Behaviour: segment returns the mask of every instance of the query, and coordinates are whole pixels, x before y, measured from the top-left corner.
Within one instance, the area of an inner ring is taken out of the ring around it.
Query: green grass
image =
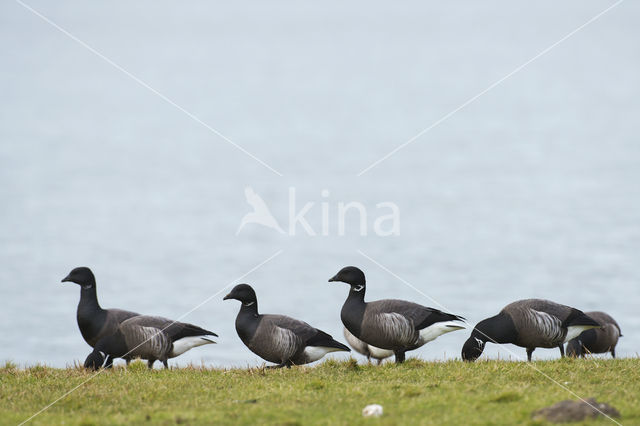
[[[482,361],[470,364],[459,361],[431,362],[410,359],[404,365],[386,364],[381,366],[359,365],[353,360],[345,362],[326,361],[318,366],[276,370],[254,369],[213,370],[195,368],[148,371],[143,363],[134,363],[127,369],[119,367],[95,375],[79,368],[61,369],[38,367],[19,369],[9,363],[0,370],[0,423],[18,424],[75,386],[87,382],[32,420],[33,424],[232,424],[393,424],[542,424],[531,420],[532,411],[562,400],[576,398],[530,367],[535,367],[582,397],[595,397],[598,401],[611,403],[621,412],[620,422],[625,425],[640,424],[640,359],[602,359],[539,361],[530,365],[522,362]],[[361,409],[372,402],[384,406],[384,416],[378,419],[361,417]],[[606,418],[586,424],[613,424]]]

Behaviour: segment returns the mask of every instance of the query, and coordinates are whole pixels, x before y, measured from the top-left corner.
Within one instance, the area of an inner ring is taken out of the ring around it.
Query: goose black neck
[[[260,322],[260,315],[258,314],[257,301],[255,301],[248,306],[243,302],[240,310],[237,316],[235,325],[237,332],[242,341],[246,344],[251,341],[255,333]]]
[[[253,315],[257,316],[258,314],[258,305],[257,300],[252,301],[254,302],[242,302],[241,307],[239,313],[239,315]]]
[[[347,301],[361,302],[364,303],[364,299],[366,290],[366,286],[363,284],[359,285],[352,285],[349,292],[348,296]]]
[[[81,295],[79,303],[78,309],[94,311],[103,311],[98,301],[96,288],[95,281],[91,287],[87,288],[81,286]]]
[[[495,316],[485,319],[477,324],[473,331],[472,336],[485,342],[504,343],[512,343],[516,341],[517,337],[517,331],[511,318],[506,313],[502,312]]]
[[[364,300],[365,292],[365,288],[363,285],[357,292],[358,286],[352,286],[348,296],[341,310],[341,319],[345,327],[354,335],[359,338],[361,334],[361,326],[365,310],[367,305]]]

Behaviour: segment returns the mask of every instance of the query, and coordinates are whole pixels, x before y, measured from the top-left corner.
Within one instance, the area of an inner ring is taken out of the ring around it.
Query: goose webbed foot
[[[527,359],[530,363],[532,360],[532,354],[535,349],[536,348],[528,348],[526,349],[527,355]]]
[[[396,364],[399,364],[404,362],[405,360],[405,352],[403,351],[394,351],[395,356],[395,360]]]

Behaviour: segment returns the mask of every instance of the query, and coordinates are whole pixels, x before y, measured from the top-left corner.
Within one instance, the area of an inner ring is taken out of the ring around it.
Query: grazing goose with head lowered
[[[247,284],[239,284],[233,288],[231,292],[225,296],[223,300],[234,299],[239,300],[242,304],[235,323],[237,333],[245,345],[253,352],[266,360],[277,364],[274,368],[289,367],[293,365],[300,365],[316,361],[329,352],[342,351],[351,351],[348,347],[334,339],[328,334],[302,321],[282,315],[259,314],[256,294],[252,287]]]
[[[93,352],[86,358],[84,367],[96,370],[105,364],[105,358],[124,358],[128,360],[134,358],[141,358],[148,361],[148,367],[152,368],[154,362],[159,359],[168,369],[168,359],[176,357],[192,348],[207,344],[215,343],[211,337],[218,337],[215,333],[191,324],[178,322],[161,317],[140,315],[123,321],[112,335],[101,338],[96,344]]]
[[[500,344],[509,343],[526,348],[528,361],[531,361],[533,350],[538,347],[547,348],[559,347],[562,357],[564,357],[564,343],[579,335],[584,330],[600,327],[597,322],[578,309],[541,299],[527,299],[514,302],[506,306],[496,316],[483,320],[476,325],[470,337],[462,347],[462,359],[466,361],[475,361],[483,352],[486,342],[491,342]]]
[[[375,347],[376,346],[369,345],[356,337],[344,326],[343,333],[345,338],[350,346],[357,352],[367,357],[367,360],[370,362],[372,358],[377,360],[377,364],[380,365],[384,359],[388,358],[394,354],[392,350],[383,349]]]
[[[364,273],[358,267],[349,266],[340,270],[329,282],[343,282],[350,285],[350,291],[341,311],[342,322],[349,332],[364,342],[378,348],[392,350],[395,355],[396,364],[405,361],[405,352],[418,348],[430,341],[445,333],[465,328],[464,326],[456,322],[465,320],[461,316],[450,314],[414,303],[402,300],[388,299],[371,302],[364,302],[366,286]]]
[[[92,347],[103,337],[113,334],[121,323],[127,319],[139,315],[138,313],[119,309],[103,309],[98,302],[96,288],[96,281],[94,275],[90,269],[86,267],[77,267],[70,272],[61,282],[72,282],[78,284],[81,289],[80,299],[77,310],[77,321],[82,335],[86,342]],[[111,366],[112,361],[109,357],[105,366]]]
[[[567,345],[567,355],[577,357],[583,357],[587,354],[592,353],[603,353],[610,352],[613,358],[615,358],[615,348],[618,342],[618,338],[622,336],[620,328],[617,322],[610,316],[603,312],[596,311],[594,312],[586,312],[585,314],[598,322],[603,327],[599,329],[592,329],[584,331],[577,337],[569,341]]]

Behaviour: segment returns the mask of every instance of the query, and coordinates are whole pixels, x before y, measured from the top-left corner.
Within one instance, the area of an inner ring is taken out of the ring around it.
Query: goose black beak
[[[337,275],[333,277],[328,280],[328,282],[335,282],[339,281],[337,277]]]
[[[71,280],[68,274],[66,277],[61,280],[62,283],[66,282],[70,282]]]
[[[223,297],[223,300],[227,300],[232,298],[231,295],[231,293],[227,294],[227,295]]]

